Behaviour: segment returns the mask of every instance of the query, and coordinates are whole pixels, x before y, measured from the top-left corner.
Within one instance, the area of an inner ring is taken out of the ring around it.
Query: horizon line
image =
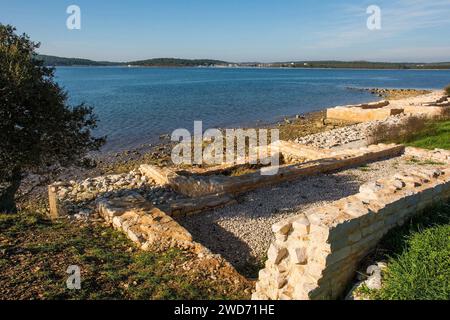
[[[128,63],[144,61],[149,60],[166,59],[189,60],[212,60],[235,64],[245,64],[256,63],[267,64],[288,63],[305,62],[303,63],[314,62],[354,62],[377,63],[404,64],[450,64],[450,58],[446,61],[435,61],[431,62],[415,61],[399,61],[377,60],[358,60],[360,59],[352,60],[327,59],[311,60],[298,60],[294,59],[290,60],[265,62],[256,60],[254,61],[230,61],[224,60],[217,58],[195,58],[165,57],[154,57],[136,60],[119,61],[107,60],[95,60],[90,58],[74,57],[69,57],[61,56],[50,54],[38,53],[38,55],[45,56],[67,59],[78,59],[87,60],[95,62],[117,63],[124,64]]]

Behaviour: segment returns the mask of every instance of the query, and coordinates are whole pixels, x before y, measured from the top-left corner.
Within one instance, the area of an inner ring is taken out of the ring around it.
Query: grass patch
[[[383,280],[383,288],[378,291],[365,292],[371,299],[386,300],[450,300],[450,202],[428,209],[424,214],[410,220],[405,226],[392,230],[383,240],[376,251],[373,261],[388,260],[388,267]]]
[[[193,260],[189,253],[174,249],[161,253],[140,251],[121,233],[97,223],[77,223],[64,221],[53,223],[38,214],[22,213],[15,215],[0,215],[0,289],[0,299],[157,299],[249,299],[251,284],[243,279],[236,283],[236,275],[226,274],[222,277],[213,278],[210,268],[194,265],[188,270],[182,267]],[[66,270],[71,265],[81,266],[81,290],[67,290],[66,285],[67,276]]]
[[[393,143],[404,144],[409,146],[427,149],[450,149],[450,120],[430,120],[420,117],[409,117],[404,123],[396,125],[384,124],[378,126],[372,133],[371,144],[383,143]]]
[[[418,132],[413,134],[402,141],[404,143],[409,146],[427,149],[433,149],[437,148],[442,149],[450,149],[450,119],[445,121],[440,121],[436,122],[428,123],[424,129]]]
[[[375,295],[378,299],[389,300],[448,300],[450,296],[450,225],[444,225],[431,228],[415,234],[410,237],[407,242],[407,249],[400,255],[390,260],[387,272],[385,276],[383,289]]]
[[[372,168],[367,164],[365,164],[360,166],[359,165],[358,170],[359,170],[363,172],[368,172],[376,170]]]
[[[429,165],[434,166],[441,166],[446,165],[446,163],[435,161],[430,159],[424,160],[418,159],[413,157],[405,162],[418,165],[425,166]]]

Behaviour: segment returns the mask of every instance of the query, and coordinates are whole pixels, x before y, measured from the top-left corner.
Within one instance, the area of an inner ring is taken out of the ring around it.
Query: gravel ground
[[[188,217],[177,220],[191,232],[195,240],[203,244],[214,252],[220,254],[236,267],[238,271],[248,276],[255,276],[254,272],[265,259],[267,250],[273,237],[271,226],[281,220],[297,215],[303,210],[312,207],[320,207],[327,203],[358,193],[359,186],[367,182],[391,175],[401,170],[412,171],[416,168],[435,167],[437,164],[431,164],[411,162],[407,157],[404,156],[372,163],[362,167],[350,169],[334,173],[308,177],[292,182],[247,193],[238,199],[238,204]]]

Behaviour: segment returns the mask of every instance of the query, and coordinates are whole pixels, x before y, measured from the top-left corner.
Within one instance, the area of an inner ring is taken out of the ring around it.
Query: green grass
[[[239,283],[235,283],[236,275],[229,273],[212,280],[210,268],[195,263],[190,266],[190,270],[185,270],[182,265],[196,261],[189,253],[174,249],[159,253],[140,251],[121,233],[97,223],[71,223],[64,221],[53,223],[38,214],[22,213],[15,215],[0,215],[0,289],[0,299],[165,299],[249,299],[251,284],[243,279]],[[66,270],[71,265],[79,265],[81,270],[81,290],[67,290],[66,285],[67,275]]]
[[[370,165],[366,164],[359,166],[358,169],[359,170],[363,172],[377,171],[376,170],[376,169],[371,168]]]
[[[405,226],[392,230],[384,239],[377,250],[378,256],[372,258],[376,261],[388,259],[388,266],[383,281],[383,288],[378,291],[365,292],[371,299],[388,300],[450,300],[450,202],[428,209],[425,214],[412,219]]]
[[[440,121],[427,124],[425,128],[419,132],[411,135],[401,142],[409,146],[427,149],[433,149],[437,148],[442,149],[446,149],[450,150],[450,119],[445,121]]]
[[[384,287],[377,295],[379,299],[386,300],[446,300],[450,299],[450,225],[445,225],[427,229],[410,237],[407,242],[407,249],[400,255],[390,261],[384,281]]]
[[[447,164],[445,163],[436,161],[429,159],[424,160],[415,158],[414,157],[406,161],[407,163],[420,165],[423,166],[442,166]]]

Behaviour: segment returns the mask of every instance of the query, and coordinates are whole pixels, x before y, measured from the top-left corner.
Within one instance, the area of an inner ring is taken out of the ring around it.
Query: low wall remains
[[[125,197],[99,201],[97,205],[97,211],[105,220],[109,224],[115,228],[126,233],[129,238],[143,250],[156,246],[160,249],[164,249],[172,247],[176,247],[185,249],[204,250],[201,245],[194,243],[190,233],[169,216],[151,204],[138,194]]]
[[[227,261],[219,255],[214,254],[208,249],[199,243],[194,241],[191,234],[187,230],[174,220],[167,214],[152,205],[137,193],[125,197],[99,201],[97,204],[97,212],[104,218],[106,222],[117,230],[122,232],[142,250],[160,252],[165,251],[171,248],[177,248],[189,254],[190,258],[187,268],[201,268],[206,270],[217,279],[220,277],[231,277],[243,284],[248,283],[246,279],[236,271],[236,269]],[[239,285],[235,281],[234,285]]]
[[[384,120],[392,116],[398,115],[403,113],[404,109],[388,108],[369,108],[347,107],[337,107],[333,108],[327,109],[327,119],[331,120],[335,120],[353,122],[364,122],[378,120]]]
[[[433,118],[437,117],[437,118],[446,116],[450,115],[450,106],[405,106],[404,109],[404,113],[408,115],[427,116],[425,117]]]
[[[388,145],[382,144],[357,149],[330,151],[332,150],[322,150],[283,141],[278,143],[279,151],[284,155],[295,157],[302,155],[307,158],[314,159],[310,161],[280,166],[277,173],[273,175],[266,175],[262,174],[261,169],[253,173],[235,177],[220,175],[207,176],[201,175],[193,175],[187,176],[178,174],[176,171],[168,168],[161,168],[151,165],[141,165],[140,170],[143,175],[158,182],[163,185],[167,185],[184,195],[191,197],[201,197],[211,195],[237,195],[252,190],[263,187],[297,179],[301,177],[308,176],[360,165],[383,158],[398,156],[404,152],[404,146],[392,144]]]
[[[159,185],[169,185],[175,188],[181,182],[189,194],[201,195],[168,202],[158,208],[140,194],[131,190],[120,196],[121,192],[114,193],[112,197],[97,197],[94,202],[96,212],[115,228],[122,231],[142,250],[164,250],[175,247],[190,252],[211,264],[222,266],[234,274],[239,274],[227,261],[193,240],[191,234],[171,217],[193,213],[237,202],[232,195],[267,185],[296,179],[301,176],[316,174],[358,165],[383,158],[403,155],[436,162],[436,169],[423,169],[412,172],[400,172],[395,175],[361,186],[358,194],[341,199],[323,207],[309,209],[295,217],[276,224],[272,227],[276,240],[272,242],[264,269],[260,271],[253,299],[334,299],[341,296],[354,276],[359,263],[376,245],[387,232],[433,204],[450,198],[450,150],[427,150],[396,145],[375,145],[365,148],[345,150],[317,149],[280,141],[279,146],[281,154],[298,158],[315,159],[293,165],[282,166],[276,176],[263,176],[258,172],[238,177],[222,177],[215,175],[180,175],[171,169],[148,166],[141,167],[142,176],[137,175],[139,181],[155,180]],[[63,183],[56,183],[49,186],[50,213],[55,219],[66,213],[66,204],[63,195],[67,193],[67,186]],[[215,181],[221,188],[213,190],[215,194],[203,194],[204,190],[212,190],[211,185],[201,186],[198,177],[207,181]],[[121,188],[123,183],[119,181],[117,188]]]
[[[335,299],[341,297],[354,276],[360,262],[376,245],[389,230],[404,223],[407,219],[421,212],[430,205],[450,198],[450,152],[441,150],[430,152],[408,147],[406,151],[409,155],[442,162],[441,168],[433,170],[425,169],[415,172],[400,172],[394,176],[361,186],[358,194],[337,201],[325,207],[311,209],[291,219],[278,223],[272,227],[276,240],[272,243],[268,252],[268,259],[264,269],[260,271],[255,293],[251,296],[254,300],[281,299],[291,300],[322,299]]]
[[[402,114],[417,116],[424,116],[432,118],[441,117],[450,115],[450,99],[446,96],[441,96],[440,98],[434,101],[427,102],[419,101],[402,101],[404,100],[393,101],[392,104],[388,101],[383,101],[367,104],[340,106],[327,109],[327,120],[333,121],[358,122],[365,122],[377,120],[384,120],[391,116]]]

